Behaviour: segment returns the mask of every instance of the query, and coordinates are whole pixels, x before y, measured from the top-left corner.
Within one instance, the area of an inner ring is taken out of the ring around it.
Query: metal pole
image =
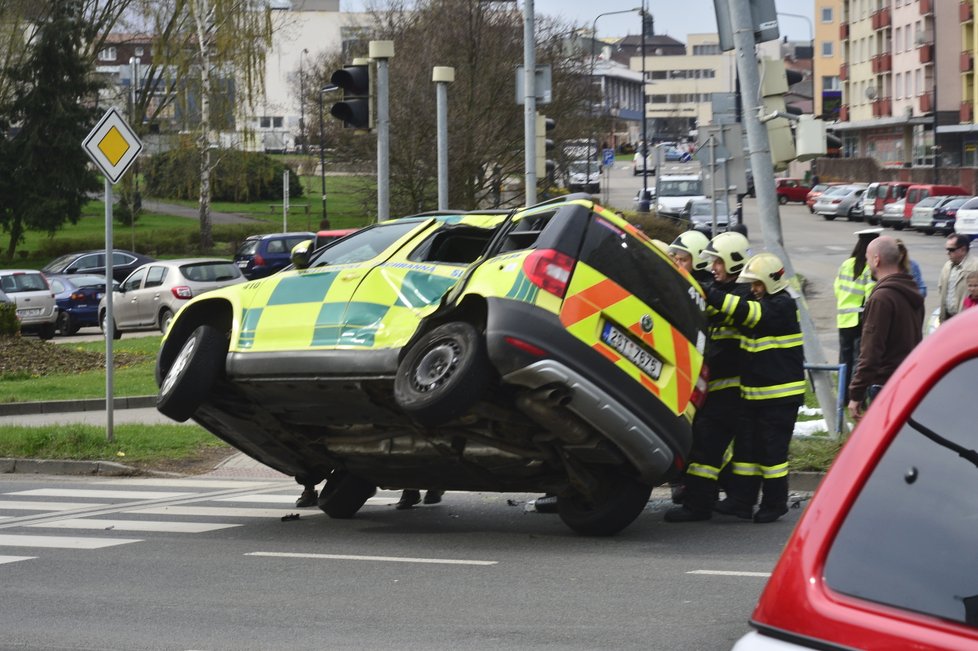
[[[436,84],[437,142],[438,192],[438,210],[448,210],[449,197],[448,166],[448,84],[454,81],[454,67],[436,66],[433,70],[433,80]]]
[[[715,237],[717,233],[716,187],[717,164],[716,157],[715,136],[711,135],[708,140],[709,148],[710,170],[710,186],[711,214],[711,237]]]
[[[647,105],[646,82],[646,19],[647,15],[646,0],[642,0],[642,6],[641,15],[642,19],[641,32],[641,71],[642,77],[641,81],[642,141],[642,157],[643,163],[642,184],[643,192],[638,206],[639,212],[649,212],[651,203],[646,199],[649,185],[647,181],[648,171]]]
[[[774,180],[774,172],[767,129],[759,120],[760,77],[755,49],[754,32],[749,0],[729,0],[732,27],[739,77],[741,81],[741,98],[760,222],[765,248],[779,257],[784,263],[798,308],[804,341],[805,359],[809,364],[826,364],[826,359],[817,336],[815,327],[790,260],[784,248]],[[812,373],[816,394],[829,431],[833,432],[837,430],[833,387],[825,373]]]
[[[322,206],[322,220],[320,226],[322,228],[329,228],[329,223],[327,213],[327,199],[325,175],[324,131],[324,93],[334,91],[339,88],[334,85],[329,85],[320,89],[319,94],[319,151],[321,184]]]
[[[105,327],[106,371],[106,438],[109,443],[114,441],[114,417],[113,406],[114,400],[113,379],[113,352],[114,330],[113,304],[114,298],[113,269],[113,201],[113,195],[111,181],[106,177],[104,181],[105,221],[105,255],[106,301]]]
[[[283,185],[283,232],[288,232],[288,225],[287,225],[289,205],[289,171],[285,170],[282,177]]]
[[[308,151],[305,128],[304,111],[305,96],[304,91],[304,76],[303,63],[304,55],[308,54],[308,49],[304,49],[300,52],[299,69],[300,91],[300,118],[299,122],[300,134],[302,141],[302,153],[307,155]]]
[[[536,126],[535,53],[534,6],[533,0],[524,0],[524,118],[525,132],[524,136],[525,150],[525,181],[526,203],[527,207],[537,202],[536,156],[536,137],[535,130]]]
[[[388,60],[394,56],[394,46],[392,41],[369,41],[369,57],[376,61],[377,69],[376,105],[377,155],[377,186],[378,208],[378,223],[388,220],[390,216],[389,158],[390,136],[389,97],[389,67]]]
[[[140,57],[130,57],[131,91],[131,103],[132,109],[130,117],[131,123],[134,130],[137,123],[136,117],[137,111],[139,68],[141,61]],[[135,252],[135,226],[137,206],[137,197],[139,196],[138,173],[138,159],[134,161],[133,178],[133,192],[130,205],[130,223],[131,249]]]

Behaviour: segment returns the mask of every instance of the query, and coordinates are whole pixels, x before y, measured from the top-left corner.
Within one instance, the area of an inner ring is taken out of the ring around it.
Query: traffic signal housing
[[[535,165],[536,175],[538,179],[542,179],[546,178],[548,182],[552,180],[552,176],[556,169],[556,162],[549,157],[555,148],[555,141],[548,137],[549,132],[553,131],[556,125],[555,120],[537,112],[536,117],[536,156]]]
[[[369,129],[373,127],[371,104],[372,73],[370,64],[352,64],[335,71],[330,78],[331,83],[343,90],[343,98],[332,105],[330,109],[330,114],[344,122],[345,127],[360,129]]]

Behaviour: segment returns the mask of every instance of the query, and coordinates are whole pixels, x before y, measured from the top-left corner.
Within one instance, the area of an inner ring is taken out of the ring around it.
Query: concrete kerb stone
[[[55,401],[6,403],[0,404],[0,417],[53,413],[96,411],[105,411],[105,399],[78,399]],[[118,397],[113,400],[113,409],[125,409],[154,407],[156,403],[156,396],[136,396],[132,397]]]
[[[179,476],[172,473],[165,473],[147,472],[127,465],[114,462],[94,460],[90,461],[46,459],[19,459],[5,458],[0,460],[0,473],[12,474],[65,475],[85,476],[89,475],[112,476],[130,476],[141,475],[164,476]]]

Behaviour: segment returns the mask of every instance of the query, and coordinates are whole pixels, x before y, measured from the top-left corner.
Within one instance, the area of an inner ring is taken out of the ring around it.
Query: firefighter
[[[667,522],[686,522],[710,519],[718,490],[718,481],[741,414],[740,374],[743,354],[741,349],[740,332],[733,324],[730,317],[710,307],[710,326],[706,357],[706,363],[710,371],[709,388],[705,404],[697,412],[693,425],[693,444],[683,482],[685,487],[681,499],[681,506],[668,510],[664,517]],[[747,286],[736,281],[749,256],[749,243],[746,237],[737,232],[727,232],[715,236],[702,251],[702,256],[712,268],[713,286],[720,290],[745,299],[750,294]]]
[[[746,299],[715,287],[708,292],[707,303],[730,317],[741,333],[741,346],[745,354],[741,374],[742,416],[734,445],[732,472],[725,499],[714,506],[716,512],[764,523],[775,521],[788,511],[788,451],[798,410],[803,401],[805,389],[803,343],[797,306],[788,289],[789,285],[782,261],[772,253],[764,252],[751,257],[739,275],[738,282],[750,284],[752,298]],[[760,491],[763,495],[758,510],[753,512]]]
[[[701,253],[709,243],[709,238],[700,231],[693,229],[681,233],[668,247],[667,252],[676,264],[690,273],[702,287],[707,287],[713,278],[709,270],[709,260],[702,258]]]

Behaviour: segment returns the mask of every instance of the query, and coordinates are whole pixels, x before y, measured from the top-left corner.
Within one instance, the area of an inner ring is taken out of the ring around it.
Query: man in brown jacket
[[[925,309],[924,300],[912,276],[901,270],[899,245],[893,237],[881,236],[871,242],[867,250],[867,261],[876,284],[865,305],[861,346],[857,365],[849,387],[849,411],[857,422],[864,414],[866,394],[872,395],[885,382],[914,347],[921,341]]]

